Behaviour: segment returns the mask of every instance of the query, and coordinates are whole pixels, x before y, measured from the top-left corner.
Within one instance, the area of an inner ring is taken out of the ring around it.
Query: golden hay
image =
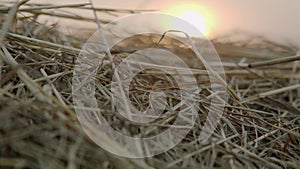
[[[79,22],[94,21],[94,19],[71,15],[56,14],[47,10],[62,8],[85,8],[91,10],[90,4],[66,5],[61,6],[48,4],[31,4],[24,1],[23,8],[19,8],[21,4],[8,8],[14,4],[4,3],[0,6],[0,14],[7,19],[0,19],[1,30],[0,39],[1,48],[0,53],[0,147],[0,168],[92,168],[221,168],[250,168],[268,168],[272,169],[289,168],[300,168],[300,73],[299,56],[295,56],[297,49],[273,43],[261,38],[251,37],[252,41],[231,41],[225,37],[212,40],[222,60],[229,87],[239,100],[231,96],[226,104],[223,116],[209,144],[203,145],[198,143],[197,138],[208,112],[210,89],[206,72],[197,71],[201,64],[185,58],[194,55],[184,47],[178,48],[168,44],[177,42],[165,40],[160,47],[168,48],[182,55],[184,60],[194,69],[199,85],[203,90],[199,93],[200,103],[198,117],[195,126],[181,143],[172,149],[162,154],[150,158],[140,159],[130,159],[113,155],[95,145],[82,130],[74,112],[71,94],[72,75],[75,61],[86,39],[81,37],[63,34],[53,27],[38,23],[36,19],[39,15],[47,15],[75,19]],[[99,70],[97,76],[98,89],[96,95],[98,100],[101,104],[106,105],[107,117],[116,130],[126,129],[132,135],[141,134],[136,130],[131,127],[147,129],[147,127],[133,124],[127,125],[119,121],[114,121],[116,113],[112,111],[110,105],[111,101],[103,93],[110,94],[109,86],[112,76],[112,69],[108,66]],[[167,78],[154,71],[148,71],[151,76],[146,77],[140,74],[133,85],[140,84],[138,88],[132,87],[132,100],[137,107],[144,109],[148,101],[141,97],[151,89],[155,83],[155,77],[162,79]],[[136,46],[125,46],[128,44],[122,44],[112,50],[116,63],[135,50]],[[133,43],[147,46],[155,44],[158,37],[140,36],[132,39]],[[174,104],[180,99],[176,94],[176,90],[170,90],[167,82],[159,86],[165,88],[170,99],[170,104]],[[170,122],[159,121],[162,126],[153,124],[148,135],[156,134],[164,129]],[[110,9],[95,9],[99,12],[141,12],[139,11],[121,11]],[[17,12],[25,15],[18,15],[18,21],[15,17]],[[157,129],[152,130],[153,126]]]

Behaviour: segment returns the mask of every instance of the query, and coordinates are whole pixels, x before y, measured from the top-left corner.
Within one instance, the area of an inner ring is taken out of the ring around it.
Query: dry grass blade
[[[289,62],[300,60],[300,56],[291,56],[287,57],[280,58],[264,61],[257,62],[253,63],[251,63],[247,66],[250,68],[253,68],[258,67],[271,65],[280,64],[284,63]]]
[[[18,10],[19,12],[26,11],[38,10],[47,9],[52,9],[67,8],[71,8],[82,7],[87,5],[91,5],[88,3],[83,3],[81,4],[64,5],[49,5],[33,7],[22,8]],[[2,7],[1,9],[0,7],[0,12],[7,12],[9,11],[9,7]]]
[[[268,96],[275,95],[281,93],[286,92],[300,88],[300,84],[296,84],[296,85],[289,86],[274,90],[266,92],[260,93],[256,95],[247,97],[248,98],[244,98],[241,102],[242,103],[244,103],[252,101],[259,99],[264,98]]]
[[[76,52],[78,55],[80,51],[80,49],[64,45],[54,43],[38,39],[34,38],[26,37],[18,34],[10,33],[6,33],[10,36],[16,38],[20,40],[24,40],[26,41],[33,42],[40,45],[41,46],[47,46],[57,49],[61,49],[71,52]]]

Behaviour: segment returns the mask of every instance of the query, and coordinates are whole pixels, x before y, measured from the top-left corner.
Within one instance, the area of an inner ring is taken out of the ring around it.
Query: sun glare
[[[197,3],[180,3],[182,4],[177,4],[163,11],[169,14],[175,16],[187,22],[188,22],[201,32],[203,35],[208,36],[211,34],[212,27],[214,26],[214,19],[211,13],[208,8],[206,8]],[[175,20],[175,21],[168,23],[175,29],[183,30],[182,24]],[[185,32],[192,36],[199,36],[199,33],[196,32],[192,30],[188,32]]]

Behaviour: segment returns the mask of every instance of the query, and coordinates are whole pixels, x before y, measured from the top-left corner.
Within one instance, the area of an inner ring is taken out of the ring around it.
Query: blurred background
[[[298,9],[300,5],[300,1],[296,0],[283,1],[281,0],[254,0],[250,1],[228,0],[227,1],[221,0],[191,0],[187,1],[177,0],[123,0],[98,1],[94,0],[93,2],[96,8],[97,7],[120,9],[130,9],[139,10],[143,9],[159,11],[179,17],[193,24],[197,27],[207,36],[211,38],[241,32],[253,35],[260,35],[272,41],[299,47],[300,45],[300,14]],[[70,1],[64,0],[32,0],[29,2],[36,3],[69,4],[70,4]],[[69,32],[74,27],[71,20],[64,20],[58,19],[56,20],[52,18],[50,22],[55,22],[59,21]],[[93,29],[97,27],[94,23],[88,23],[84,25],[76,25],[76,27],[83,27],[87,29]],[[91,11],[82,11],[79,15],[93,16]],[[88,0],[73,0],[72,3],[88,3]],[[116,16],[98,16],[101,18],[111,17],[116,18],[122,17],[122,15]],[[71,9],[69,12],[77,13],[80,11],[75,11]]]

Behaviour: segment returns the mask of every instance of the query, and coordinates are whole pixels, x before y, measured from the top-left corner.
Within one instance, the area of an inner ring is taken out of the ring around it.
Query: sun
[[[210,10],[206,7],[202,6],[198,3],[180,3],[164,10],[162,11],[170,15],[175,16],[185,21],[190,23],[192,25],[204,35],[208,37],[211,33],[212,28],[214,25],[214,18]],[[175,29],[182,30],[183,28],[182,22],[180,23],[176,20],[172,21],[174,22],[169,22],[170,26],[171,26]],[[199,32],[192,30],[188,32],[187,33],[191,36],[199,36]]]

